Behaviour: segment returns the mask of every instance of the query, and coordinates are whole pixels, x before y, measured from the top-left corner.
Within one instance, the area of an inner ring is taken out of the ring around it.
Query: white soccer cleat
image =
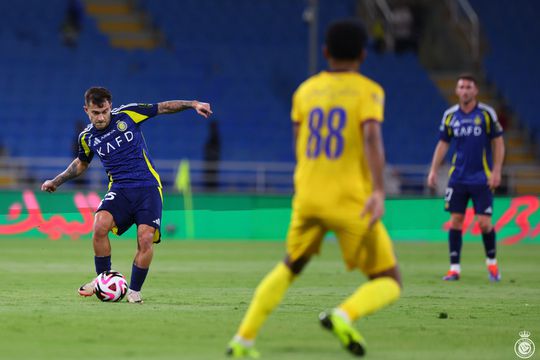
[[[145,301],[142,300],[141,292],[139,291],[135,291],[131,289],[129,289],[127,295],[127,301],[130,303],[137,303],[141,304]]]
[[[96,281],[95,279],[90,282],[81,286],[78,290],[79,295],[86,297],[88,297],[94,295],[95,291],[95,287]]]

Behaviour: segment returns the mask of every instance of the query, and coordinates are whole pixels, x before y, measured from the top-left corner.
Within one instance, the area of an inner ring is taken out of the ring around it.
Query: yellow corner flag
[[[195,229],[194,225],[193,212],[193,205],[191,187],[190,173],[190,169],[189,160],[185,159],[182,159],[179,165],[175,181],[175,185],[178,191],[183,194],[184,208],[185,223],[186,229],[186,234],[187,238],[194,238]]]
[[[185,159],[182,159],[179,165],[175,182],[176,187],[179,192],[183,193],[187,191],[191,192],[190,173],[190,169],[189,160]]]

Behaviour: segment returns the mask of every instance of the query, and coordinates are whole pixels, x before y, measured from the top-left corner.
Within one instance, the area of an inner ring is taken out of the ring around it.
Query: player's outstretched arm
[[[169,114],[179,112],[188,109],[195,109],[198,114],[207,118],[212,114],[211,108],[209,103],[200,102],[196,100],[189,101],[181,100],[172,100],[158,103],[158,114]]]
[[[89,163],[84,162],[77,158],[67,167],[67,169],[61,173],[51,180],[47,180],[42,184],[41,189],[42,191],[53,192],[63,183],[80,175],[89,167]]]
[[[445,142],[446,141],[439,140],[433,155],[432,162],[427,181],[429,187],[435,188],[437,181],[439,167],[449,148],[449,143]]]

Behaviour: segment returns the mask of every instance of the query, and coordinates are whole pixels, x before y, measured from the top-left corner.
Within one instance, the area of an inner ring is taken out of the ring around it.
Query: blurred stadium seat
[[[484,64],[488,77],[497,84],[504,97],[510,101],[512,107],[517,113],[536,143],[540,143],[540,125],[536,107],[538,88],[540,81],[540,71],[537,60],[540,55],[540,48],[533,45],[540,35],[540,28],[534,25],[537,21],[537,15],[540,11],[540,2],[520,0],[509,3],[497,2],[486,0],[471,0],[471,3],[478,14],[482,28],[489,42],[488,50],[484,60]]]
[[[111,88],[114,105],[135,101],[150,102],[175,98],[194,98],[211,102],[217,119],[221,122],[222,159],[232,161],[292,161],[289,112],[291,94],[299,83],[307,77],[307,26],[302,19],[305,4],[303,0],[253,1],[142,1],[141,5],[165,35],[170,46],[151,51],[125,51],[111,48],[91,17],[85,17],[78,47],[72,50],[61,43],[59,30],[63,17],[64,1],[56,0],[46,3],[34,0],[23,3],[1,3],[0,8],[8,15],[1,26],[0,39],[11,48],[0,60],[4,80],[0,85],[0,105],[3,111],[5,131],[1,139],[12,156],[70,156],[76,120],[86,118],[82,110],[82,96],[87,87],[98,84]],[[429,163],[430,151],[436,140],[436,131],[441,110],[446,105],[414,55],[370,55],[363,71],[382,84],[387,92],[387,119],[384,130],[389,163]],[[172,119],[161,119],[144,129],[153,158],[165,159],[191,158],[200,160],[208,127],[192,113],[187,112]],[[320,2],[320,27],[325,27],[331,20],[354,14],[355,1],[349,0],[338,3],[326,0]],[[323,60],[318,67],[324,68]],[[321,43],[324,35],[319,33]]]

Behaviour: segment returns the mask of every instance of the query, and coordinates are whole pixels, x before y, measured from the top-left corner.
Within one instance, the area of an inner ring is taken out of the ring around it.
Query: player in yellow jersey
[[[332,230],[338,238],[344,260],[349,270],[358,269],[370,279],[333,310],[319,314],[321,325],[335,334],[346,349],[358,357],[365,354],[365,340],[351,323],[397,300],[400,295],[401,281],[390,238],[380,219],[384,212],[383,168],[385,163],[381,129],[383,117],[384,91],[378,84],[359,73],[359,67],[365,57],[366,33],[361,23],[353,20],[344,20],[332,24],[327,31],[324,53],[330,68],[310,78],[299,86],[293,97],[292,116],[296,147],[295,192],[292,217],[287,237],[286,256],[260,283],[238,330],[229,344],[227,352],[230,356],[258,358],[259,354],[254,347],[254,340],[263,323],[275,307],[279,304],[288,288],[314,254],[318,254],[324,235]]]

